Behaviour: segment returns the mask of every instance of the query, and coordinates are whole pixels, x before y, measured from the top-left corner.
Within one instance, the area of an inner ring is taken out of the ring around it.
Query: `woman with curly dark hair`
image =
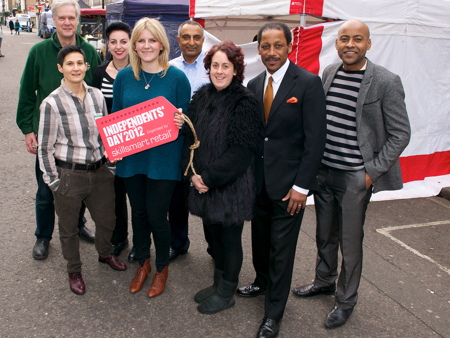
[[[193,299],[199,304],[198,309],[201,313],[214,314],[235,305],[234,295],[243,258],[241,238],[244,221],[251,220],[255,193],[254,188],[253,161],[258,145],[258,134],[262,126],[257,101],[253,94],[242,85],[244,68],[244,56],[242,50],[231,42],[226,41],[212,47],[205,57],[204,62],[212,83],[203,86],[194,94],[188,110],[188,115],[192,121],[201,144],[195,151],[193,166],[195,173],[190,166],[188,176],[191,181],[188,198],[188,206],[191,213],[202,218],[204,225],[212,233],[215,252],[214,258],[215,268],[213,285],[198,292]],[[189,161],[189,146],[195,142],[192,131],[186,131],[183,164],[185,168]]]

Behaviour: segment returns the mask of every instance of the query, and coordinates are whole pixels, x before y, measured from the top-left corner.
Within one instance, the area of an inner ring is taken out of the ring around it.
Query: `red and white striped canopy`
[[[429,26],[450,28],[450,21],[448,17],[450,13],[450,2],[445,0],[325,0],[226,0],[189,0],[190,8],[190,17],[203,18],[223,16],[262,15],[269,16],[303,14],[308,14],[323,17],[345,20],[355,18],[365,21],[370,21],[400,23],[408,23]]]
[[[203,18],[218,16],[247,15],[265,15],[269,16],[305,13],[328,18],[348,20],[355,17],[367,23],[371,31],[372,47],[366,57],[400,75],[406,92],[406,102],[412,129],[412,139],[400,158],[405,188],[399,193],[381,193],[376,195],[388,198],[404,198],[430,196],[439,192],[441,188],[450,186],[450,21],[448,17],[450,13],[450,1],[438,0],[304,0],[298,1],[278,0],[190,0],[190,15]],[[319,75],[327,65],[340,61],[333,45],[341,22],[332,22],[304,28],[294,28],[293,33],[293,51],[289,57],[295,63]],[[243,45],[247,64],[246,80],[250,79],[264,68],[256,52],[256,43]]]

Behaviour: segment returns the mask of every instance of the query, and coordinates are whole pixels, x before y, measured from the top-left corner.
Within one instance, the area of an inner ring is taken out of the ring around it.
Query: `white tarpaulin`
[[[267,15],[266,10],[277,7],[276,15],[285,15],[293,12],[291,4],[295,3],[297,14],[300,8],[306,8],[306,12],[327,17],[344,19],[357,18],[366,22],[371,29],[372,49],[366,54],[369,59],[400,75],[406,92],[406,102],[412,129],[412,140],[400,158],[405,186],[401,191],[375,194],[374,199],[383,199],[420,197],[436,195],[442,187],[450,186],[450,26],[450,1],[424,1],[420,0],[398,1],[341,1],[333,0],[297,2],[283,0],[267,1],[252,1],[248,0],[230,1],[192,0],[195,4],[195,16],[207,17],[213,15],[229,15],[233,13]],[[294,49],[289,58],[295,63],[313,72],[320,74],[327,65],[339,61],[334,45],[340,22],[332,22],[304,28],[294,29]],[[257,53],[256,43],[250,43],[242,46],[245,50],[247,67],[246,76],[247,81],[264,69]],[[213,37],[209,36],[205,48],[215,43]]]
[[[450,1],[445,0],[329,0],[228,0],[190,0],[190,17],[201,18],[220,16],[263,15],[267,16],[280,15],[307,14],[330,18],[341,19],[357,18],[363,20],[392,23],[410,23],[419,25],[450,28],[450,21],[448,17],[450,13]]]

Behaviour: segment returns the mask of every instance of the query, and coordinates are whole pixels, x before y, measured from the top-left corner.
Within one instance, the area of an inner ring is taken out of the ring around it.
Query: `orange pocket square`
[[[298,101],[299,100],[295,97],[292,97],[285,102],[287,103],[297,103]]]

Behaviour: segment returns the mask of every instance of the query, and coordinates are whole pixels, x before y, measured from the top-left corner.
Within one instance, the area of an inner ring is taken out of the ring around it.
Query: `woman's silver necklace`
[[[147,90],[149,87],[150,89],[150,83],[152,82],[153,78],[156,74],[155,72],[149,82],[147,82],[144,71],[142,71],[142,72],[144,79],[144,80],[146,84],[144,88]]]

